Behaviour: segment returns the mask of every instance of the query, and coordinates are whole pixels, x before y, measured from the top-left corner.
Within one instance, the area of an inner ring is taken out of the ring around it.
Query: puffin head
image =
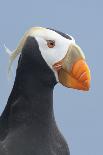
[[[30,37],[34,38],[36,42],[37,46],[37,47],[42,58],[45,63],[52,72],[56,80],[56,82],[60,82],[63,86],[65,86],[69,88],[72,88],[80,90],[85,90],[85,91],[89,90],[90,86],[90,71],[88,66],[86,63],[85,57],[83,52],[79,46],[76,43],[73,37],[69,35],[63,33],[52,29],[39,27],[33,27],[25,34],[19,45],[12,55],[11,56],[12,59],[16,57],[20,51],[27,48],[26,47],[27,45],[27,38]],[[36,65],[40,66],[39,61],[37,61],[38,57],[37,56],[36,58],[34,54],[35,59],[33,60],[39,62]],[[30,43],[30,48],[33,47],[33,42]],[[51,79],[48,79],[48,83],[49,81]],[[25,50],[24,50],[24,54],[25,52]],[[35,51],[35,46],[34,49]]]
[[[88,66],[86,63],[85,57],[83,52],[80,47],[76,44],[74,38],[61,32],[51,29],[42,28],[38,28],[31,36],[35,37],[39,47],[39,49],[43,58],[52,71],[53,71],[56,78],[57,82],[59,82],[63,85],[67,87],[82,90],[89,90],[90,86],[90,71]]]

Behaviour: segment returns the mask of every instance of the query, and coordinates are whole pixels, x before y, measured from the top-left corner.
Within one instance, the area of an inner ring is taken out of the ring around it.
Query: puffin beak
[[[69,47],[69,48],[65,57],[60,61],[54,64],[53,67],[58,73],[58,78],[60,83],[65,86],[67,87],[76,89],[81,90],[88,91],[90,87],[90,78],[91,80],[90,71],[88,65],[86,64],[85,57],[81,49],[78,45],[74,44],[71,44]]]

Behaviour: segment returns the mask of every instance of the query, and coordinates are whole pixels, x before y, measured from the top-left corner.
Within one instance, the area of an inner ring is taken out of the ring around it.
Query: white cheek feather
[[[75,42],[73,41],[75,40],[70,40],[63,37],[55,32],[52,31],[50,34],[50,29],[48,35],[46,34],[47,39],[45,39],[44,38],[44,37],[35,36],[36,41],[37,40],[41,54],[43,58],[51,69],[52,69],[56,77],[57,82],[58,81],[58,77],[57,73],[53,68],[52,66],[57,62],[58,62],[64,58],[68,50],[70,44]],[[55,40],[55,46],[53,48],[49,48],[47,45],[47,41],[45,40],[49,39],[50,40]]]

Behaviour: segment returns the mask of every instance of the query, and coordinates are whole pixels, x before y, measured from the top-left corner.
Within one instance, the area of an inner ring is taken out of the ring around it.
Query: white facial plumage
[[[72,40],[67,39],[56,32],[52,30],[48,29],[44,29],[41,31],[39,31],[39,33],[32,34],[31,36],[35,37],[36,41],[37,40],[41,54],[43,58],[51,69],[52,69],[56,77],[57,82],[58,80],[57,72],[53,69],[52,65],[53,66],[56,62],[58,62],[64,58],[68,50],[70,45],[75,43],[74,37]],[[53,41],[55,42],[55,46],[53,48],[49,48],[47,44],[48,39],[49,40]]]

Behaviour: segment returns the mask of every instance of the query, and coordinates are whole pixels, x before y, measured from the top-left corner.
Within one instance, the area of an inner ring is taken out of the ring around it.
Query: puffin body
[[[84,55],[80,53],[80,49],[75,46],[74,39],[69,36],[54,30],[39,28],[40,30],[39,32],[38,29],[34,32],[34,29],[29,31],[21,41],[20,45],[11,56],[11,59],[20,53],[17,70],[16,72],[16,76],[13,88],[8,100],[8,102],[0,118],[0,155],[70,155],[68,146],[64,138],[57,127],[54,115],[53,108],[53,91],[54,87],[59,81],[65,86],[84,90],[88,90],[88,83],[84,85],[82,82],[77,85],[77,81],[73,81],[75,77],[72,77],[71,72],[75,73],[76,67],[78,67],[77,63],[79,60],[79,65],[82,65],[87,78],[85,81],[89,80],[89,71],[87,65],[85,64],[86,67],[84,67],[82,61],[84,62]],[[72,71],[71,70],[72,62],[67,59],[71,57],[73,60],[73,64],[75,64]],[[71,48],[68,53],[68,43]],[[56,54],[56,51],[61,52]],[[71,78],[72,82],[69,82]],[[62,51],[65,49],[67,51]],[[60,40],[58,41],[59,36]],[[81,61],[81,57],[83,58]],[[84,76],[83,75],[82,81]]]

